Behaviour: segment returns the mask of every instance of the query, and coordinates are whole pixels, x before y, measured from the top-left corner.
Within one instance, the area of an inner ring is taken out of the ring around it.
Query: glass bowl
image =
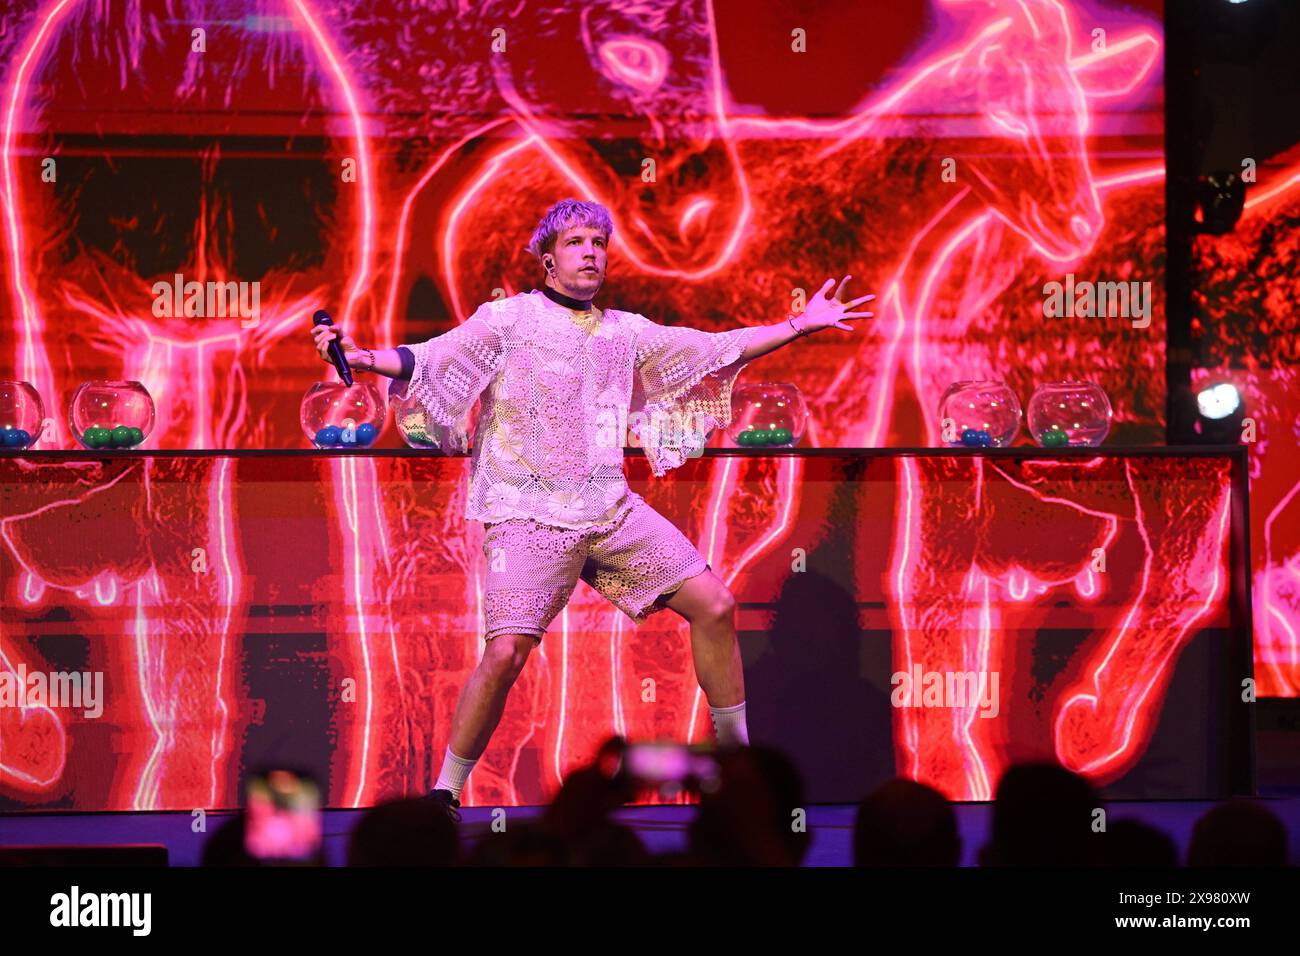
[[[999,380],[971,380],[953,383],[944,393],[939,404],[941,439],[945,445],[952,447],[1008,447],[1015,440],[1020,428],[1022,410],[1015,392],[1005,383]]]
[[[787,383],[762,382],[737,386],[731,391],[732,422],[727,432],[735,444],[742,447],[792,447],[798,444],[804,434],[807,418],[806,404],[797,386]]]
[[[53,419],[46,419],[44,405],[37,390],[29,383],[24,381],[0,381],[0,450],[22,450],[33,447],[44,433],[46,428],[53,424]]]
[[[322,382],[312,385],[304,395],[300,405],[300,423],[309,442],[317,448],[354,450],[371,446],[381,437],[387,417],[387,407],[385,397],[378,384],[370,380],[363,382],[356,379],[351,387],[339,382]]]
[[[82,447],[92,450],[136,448],[147,439],[155,423],[155,405],[147,389],[139,381],[115,381],[97,380],[83,383],[75,391],[69,404],[69,422],[74,437]]]
[[[404,398],[396,398],[397,393],[409,383],[394,380],[389,387],[389,396],[394,409],[394,420],[400,436],[409,447],[447,454],[463,453],[469,451],[469,442],[466,425],[456,429],[444,426],[429,416],[424,407],[411,393]]]
[[[1112,409],[1105,391],[1095,383],[1081,380],[1071,380],[1046,383],[1037,388],[1030,400],[1028,414],[1030,432],[1039,445],[1046,448],[1057,447],[1098,447],[1108,435],[1112,416]]]

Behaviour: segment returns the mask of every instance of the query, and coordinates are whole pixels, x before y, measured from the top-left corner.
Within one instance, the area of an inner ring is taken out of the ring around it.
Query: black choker
[[[558,304],[570,309],[578,311],[588,311],[591,307],[591,302],[577,299],[567,296],[548,286],[544,286],[539,290],[550,299]]]

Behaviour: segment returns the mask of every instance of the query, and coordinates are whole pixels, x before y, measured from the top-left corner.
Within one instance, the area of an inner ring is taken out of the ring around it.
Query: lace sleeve
[[[713,429],[730,425],[731,418],[731,392],[735,379],[747,363],[739,359],[757,326],[712,333],[686,327],[667,327],[642,317],[636,344],[636,374],[631,412],[641,412],[649,430],[640,434],[643,449],[655,476],[660,476],[702,449]]]
[[[411,395],[418,399],[433,420],[450,428],[460,427],[475,401],[494,377],[505,355],[512,315],[494,303],[484,303],[473,315],[458,327],[424,342],[405,346],[413,355],[415,361],[409,384],[396,379],[390,387],[390,396],[396,401]]]

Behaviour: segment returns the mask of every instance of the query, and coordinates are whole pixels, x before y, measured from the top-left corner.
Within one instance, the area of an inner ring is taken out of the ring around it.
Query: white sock
[[[736,705],[724,708],[709,707],[717,741],[720,746],[749,745],[745,714],[746,708],[745,701]]]
[[[472,760],[459,757],[447,746],[442,767],[434,789],[441,789],[450,791],[454,799],[459,800],[462,790],[469,775],[477,762],[477,758]]]

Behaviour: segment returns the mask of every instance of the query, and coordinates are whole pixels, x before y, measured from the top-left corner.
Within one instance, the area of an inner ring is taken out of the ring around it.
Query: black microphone
[[[349,387],[353,385],[353,377],[339,341],[337,338],[328,343],[327,352],[342,381]],[[334,323],[325,310],[319,310],[314,313],[313,320],[313,325],[333,327]]]

